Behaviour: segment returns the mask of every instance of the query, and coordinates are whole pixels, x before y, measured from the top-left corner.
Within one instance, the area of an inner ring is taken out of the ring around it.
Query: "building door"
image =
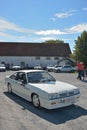
[[[20,62],[21,68],[25,68],[25,62],[21,62],[21,64]]]

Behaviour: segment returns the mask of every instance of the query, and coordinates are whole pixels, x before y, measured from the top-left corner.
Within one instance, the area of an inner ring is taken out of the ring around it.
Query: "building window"
[[[46,57],[46,60],[50,60],[50,57]]]
[[[34,59],[39,60],[40,60],[40,57],[38,56]]]
[[[53,58],[56,60],[59,60],[59,57],[57,56]]]

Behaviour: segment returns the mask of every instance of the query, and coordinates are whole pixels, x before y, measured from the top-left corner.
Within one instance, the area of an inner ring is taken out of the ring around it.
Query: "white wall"
[[[20,65],[21,62],[24,62],[26,66],[27,63],[29,67],[34,67],[36,65],[40,64],[45,67],[45,66],[49,65],[53,65],[57,64],[57,61],[59,60],[55,60],[54,57],[50,57],[50,60],[47,60],[46,57],[40,57],[39,61],[38,59],[37,61],[36,57],[32,57],[22,56],[0,56],[0,64],[2,61],[5,62],[7,65],[7,63],[15,65]]]

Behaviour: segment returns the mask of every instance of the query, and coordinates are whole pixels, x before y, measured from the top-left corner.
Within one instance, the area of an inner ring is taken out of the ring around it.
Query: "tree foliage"
[[[65,42],[61,40],[48,40],[44,42],[47,43],[52,44],[50,43],[54,44],[52,43],[57,44],[63,44]]]
[[[84,62],[85,67],[87,68],[87,32],[85,31],[83,32],[82,33],[80,37],[79,35],[76,41],[75,39],[75,49],[73,55],[74,56],[76,60]]]

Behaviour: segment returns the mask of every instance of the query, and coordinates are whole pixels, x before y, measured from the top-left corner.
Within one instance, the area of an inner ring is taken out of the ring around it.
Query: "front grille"
[[[60,98],[62,98],[67,97],[67,93],[62,93],[61,95],[60,93]]]
[[[60,99],[61,98],[69,97],[74,95],[74,91],[70,91],[72,92],[67,92],[59,94],[60,95]]]
[[[74,95],[74,91],[70,92],[69,91],[69,96],[73,96]]]

